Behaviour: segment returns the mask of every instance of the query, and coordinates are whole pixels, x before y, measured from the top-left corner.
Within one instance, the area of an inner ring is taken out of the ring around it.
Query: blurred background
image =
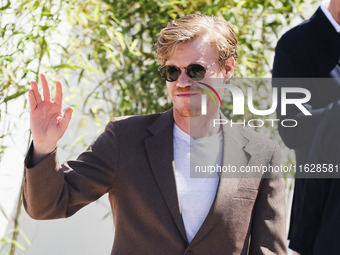
[[[171,107],[165,88],[165,83],[158,74],[158,65],[154,59],[154,44],[161,29],[171,20],[193,13],[222,16],[230,22],[238,38],[238,57],[235,77],[244,78],[270,78],[275,46],[278,40],[283,33],[306,18],[310,17],[320,3],[314,0],[255,0],[251,1],[177,0],[170,1],[154,0],[131,1],[127,0],[116,1],[110,0],[35,0],[0,0],[0,254],[54,255],[95,254],[109,254],[112,246],[114,231],[110,207],[106,196],[88,206],[69,219],[46,221],[36,221],[29,218],[23,209],[20,195],[23,172],[23,161],[31,138],[29,128],[29,110],[27,93],[30,87],[29,82],[38,79],[40,73],[46,73],[50,81],[50,86],[54,87],[56,81],[61,80],[64,85],[64,109],[72,105],[75,109],[69,128],[59,144],[59,158],[61,162],[76,157],[103,129],[112,116],[143,114],[148,114],[163,111]],[[294,162],[293,155],[281,142],[276,129],[270,129],[270,137],[280,142],[282,147],[284,164]],[[286,177],[287,200],[289,205],[291,199],[293,179]]]

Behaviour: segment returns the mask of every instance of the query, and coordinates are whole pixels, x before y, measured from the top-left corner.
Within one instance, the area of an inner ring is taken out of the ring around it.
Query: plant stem
[[[17,241],[19,232],[19,218],[21,213],[22,205],[22,196],[24,181],[24,175],[23,175],[20,189],[17,206],[16,210],[16,214],[14,220],[14,229],[12,237],[12,240]],[[14,243],[15,242],[12,242],[10,251],[9,255],[13,255],[15,254],[16,246]],[[27,152],[28,150],[30,145],[31,137],[31,130],[29,133],[29,137],[27,147]]]
[[[22,191],[24,178],[23,176],[22,181],[21,188],[19,194],[17,206],[16,213],[14,220],[14,230],[12,236],[12,240],[17,241],[19,232],[19,219],[21,211],[22,201],[22,195],[21,197]],[[14,255],[15,253],[16,246],[13,241],[11,245],[10,255]]]

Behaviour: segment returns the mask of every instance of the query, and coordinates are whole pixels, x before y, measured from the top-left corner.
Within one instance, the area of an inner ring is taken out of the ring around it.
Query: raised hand
[[[58,142],[65,132],[67,128],[72,115],[73,109],[71,106],[63,114],[62,105],[62,85],[60,81],[57,81],[56,86],[56,94],[54,102],[51,99],[51,94],[47,79],[45,75],[41,73],[41,78],[44,100],[38,90],[38,86],[36,81],[31,81],[31,89],[29,92],[29,101],[31,110],[30,117],[34,148],[34,153],[36,157],[48,154],[56,148]]]

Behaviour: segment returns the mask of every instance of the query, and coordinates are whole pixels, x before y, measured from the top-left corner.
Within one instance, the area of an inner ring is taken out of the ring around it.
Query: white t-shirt
[[[190,178],[190,163],[192,167],[198,165],[214,166],[222,164],[223,148],[223,136],[222,132],[213,136],[196,139],[191,138],[188,134],[183,131],[174,123],[173,144],[174,150],[175,176],[178,196],[183,220],[186,232],[187,238],[190,243],[198,231],[205,219],[215,198],[219,180],[218,174],[213,175],[209,174],[209,178],[202,176],[204,178]]]

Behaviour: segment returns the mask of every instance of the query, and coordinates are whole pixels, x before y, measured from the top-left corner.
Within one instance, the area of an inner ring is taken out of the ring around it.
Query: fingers
[[[63,132],[65,132],[67,128],[69,123],[72,116],[72,113],[74,109],[73,107],[70,107],[65,111],[64,116],[60,122],[60,126]]]
[[[62,96],[63,92],[62,83],[59,81],[57,81],[56,86],[56,90],[55,103],[61,106],[62,106]]]
[[[35,81],[31,81],[31,87],[33,92],[34,98],[36,103],[39,104],[42,102],[42,99],[38,89],[37,82]]]
[[[34,92],[35,91],[31,90],[29,92],[29,102],[31,111],[34,110],[35,110],[36,106],[36,101],[35,97]]]
[[[42,87],[43,89],[44,101],[51,102],[51,92],[48,83],[47,78],[45,74],[41,74]],[[56,103],[61,106],[62,106],[62,96],[63,92],[62,83],[59,81],[57,81],[56,86],[56,90],[55,103]],[[31,85],[34,95],[36,103],[39,104],[42,102],[42,99],[38,89],[38,86],[36,81],[31,81]]]
[[[47,79],[45,75],[46,74],[41,74],[40,77],[41,77],[43,92],[44,97],[44,101],[48,101],[49,103],[51,100],[51,95],[50,88],[49,88]]]

